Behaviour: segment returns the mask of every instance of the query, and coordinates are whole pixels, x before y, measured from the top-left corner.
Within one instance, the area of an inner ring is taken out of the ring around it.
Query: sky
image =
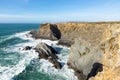
[[[78,21],[85,22],[85,21],[89,22],[104,21],[120,21],[120,0],[0,0],[0,23],[33,23],[50,22],[63,22],[74,21]]]

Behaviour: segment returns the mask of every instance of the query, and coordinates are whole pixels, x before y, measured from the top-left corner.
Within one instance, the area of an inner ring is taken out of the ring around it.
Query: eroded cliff
[[[120,64],[119,57],[119,47],[120,41],[119,37],[120,31],[120,23],[118,22],[107,22],[89,23],[74,23],[70,22],[72,23],[63,23],[49,24],[45,24],[41,25],[40,29],[36,32],[33,31],[33,33],[37,33],[37,37],[40,38],[55,40],[59,40],[58,44],[66,45],[67,46],[71,46],[70,51],[68,62],[69,67],[73,68],[75,70],[75,74],[78,78],[80,80],[89,80],[87,79],[94,80],[119,80],[119,62]]]
[[[111,57],[115,60],[117,60],[116,56],[120,54],[118,53],[119,49],[119,40],[117,36],[118,34],[119,36],[120,28],[120,24],[106,24],[102,25],[101,23],[101,27],[99,24],[99,26],[97,25],[93,27],[85,28],[83,27],[81,31],[83,31],[84,34],[82,36],[84,35],[84,37],[79,36],[75,41],[75,44],[72,45],[70,51],[71,49],[68,61],[68,65],[75,70],[75,74],[77,71],[77,75],[79,79],[80,80],[87,80],[91,77],[95,76],[98,72],[104,71],[104,62],[113,63],[111,66],[115,66],[115,62],[108,59]],[[104,79],[103,77],[103,79],[99,77],[100,78],[94,80],[108,80],[106,79],[108,78]],[[110,76],[113,74],[109,73],[109,75],[106,75],[106,73],[105,74],[106,76]],[[110,80],[114,80],[110,78],[109,78],[107,79]],[[109,64],[106,64],[106,66],[109,66]],[[104,76],[104,74],[101,73],[102,76]],[[120,62],[120,61],[117,61],[119,64]],[[117,56],[119,59],[120,57],[118,56]],[[116,48],[117,46],[117,49],[113,49]],[[114,79],[116,80],[118,80],[119,79]],[[110,55],[113,54],[112,56]],[[85,33],[86,31],[86,35]],[[106,58],[107,56],[107,60]],[[110,69],[109,67],[108,69]],[[113,42],[110,42],[111,41]]]
[[[103,71],[98,73],[95,77],[90,78],[90,80],[120,80],[120,35],[115,35],[117,36],[113,37],[105,42],[105,43],[102,44],[102,49],[104,52],[102,59],[102,62],[101,62],[103,65]]]
[[[54,40],[59,40],[60,44],[70,42],[68,43],[73,44],[76,38],[80,37],[80,38],[89,42],[93,44],[92,45],[96,44],[100,44],[98,43],[102,41],[100,40],[104,40],[111,36],[112,36],[111,33],[114,34],[114,29],[115,29],[120,26],[120,23],[62,23],[50,24],[46,23],[48,24],[42,24],[38,32],[40,37],[42,38]],[[112,32],[109,32],[110,31]]]

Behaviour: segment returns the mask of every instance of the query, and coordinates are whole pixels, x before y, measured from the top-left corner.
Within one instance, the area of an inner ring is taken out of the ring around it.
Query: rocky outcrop
[[[56,24],[45,24],[41,25],[41,26],[39,30],[39,34],[40,32],[41,38],[43,38],[53,40],[57,40],[61,38],[61,33]]]
[[[55,68],[60,69],[62,68],[62,64],[61,66],[60,62],[57,61],[58,57],[56,54],[57,52],[55,49],[48,45],[44,43],[39,43],[35,48],[36,52],[40,53],[39,54],[39,58],[42,59],[42,58],[48,60],[52,63],[53,63]]]
[[[29,33],[33,35],[31,36],[35,38],[38,39],[36,38],[48,39],[53,40],[57,40],[61,38],[61,33],[56,24],[42,24],[39,31],[37,31],[33,30]]]

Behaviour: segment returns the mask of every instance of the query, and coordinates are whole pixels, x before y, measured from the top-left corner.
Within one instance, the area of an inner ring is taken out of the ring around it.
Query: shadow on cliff
[[[87,77],[87,80],[89,80],[90,77],[94,77],[97,73],[103,71],[103,65],[100,63],[94,63],[93,66],[92,70],[90,72]]]
[[[59,39],[61,38],[61,33],[60,30],[58,29],[57,25],[52,24],[50,25],[51,34],[52,34],[50,37],[53,38],[53,36],[56,38]],[[52,36],[52,35],[54,35]]]

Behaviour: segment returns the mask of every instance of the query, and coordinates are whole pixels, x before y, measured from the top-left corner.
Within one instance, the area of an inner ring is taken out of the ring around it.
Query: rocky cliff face
[[[111,33],[114,34],[113,32],[115,31],[113,30],[120,26],[120,23],[64,23],[50,24],[46,23],[48,24],[42,24],[39,30],[37,30],[39,31],[35,33],[38,35],[33,34],[38,38],[46,39],[55,40],[59,40],[59,43],[57,44],[67,45],[69,46],[73,44],[76,38],[80,37],[82,39],[86,40],[91,43],[93,43],[92,45],[96,44],[100,44],[98,43],[105,38],[107,39],[107,37],[112,36]],[[100,36],[103,35],[105,36]],[[113,28],[114,27],[116,28]],[[112,32],[109,32],[110,31]]]
[[[41,38],[43,38],[53,40],[57,40],[61,38],[61,33],[56,24],[42,24],[39,30],[39,32],[41,36]]]
[[[51,24],[47,24],[41,25],[41,26],[38,32],[33,32],[38,34],[36,35],[40,38],[55,40],[59,40],[58,44],[67,45],[67,46],[71,46],[68,62],[68,65],[75,70],[75,75],[78,76],[79,80],[89,80],[87,79],[94,80],[119,80],[119,70],[120,70],[119,66],[120,62],[119,49],[120,40],[119,36],[120,32],[120,23],[118,22],[114,22],[110,23],[110,22],[105,23],[100,22],[96,23],[63,23]]]
[[[90,78],[90,80],[120,80],[120,35],[115,36],[117,37],[113,37],[105,42],[105,43],[102,44],[102,49],[104,52],[102,59],[102,62],[101,62],[103,65],[103,71],[98,73],[95,77]]]
[[[116,63],[120,63],[120,62],[116,57],[120,58],[118,55],[119,55],[118,50],[119,52],[119,38],[116,36],[119,34],[120,30],[120,24],[110,24],[112,25],[96,26],[87,28],[83,28],[84,37],[82,37],[76,38],[75,42],[76,43],[71,46],[71,52],[69,56],[68,65],[72,68],[77,72],[80,72],[78,73],[83,75],[79,76],[81,75],[78,75],[79,80],[87,80],[91,77],[96,75],[99,71],[100,73],[101,71],[100,76],[104,77],[105,74],[106,76],[106,78],[105,79],[100,77],[95,78],[97,77],[90,79],[97,80],[113,80],[115,79],[107,78],[107,73],[101,72],[103,69],[103,72],[105,67],[104,63],[107,63],[106,66],[109,66],[110,63],[111,65],[112,66],[106,69],[110,69],[113,65],[114,67]],[[108,76],[112,75],[113,74],[109,73]],[[116,60],[118,62],[113,62]],[[113,58],[114,59],[109,59],[109,58]],[[118,80],[120,79],[116,79],[114,80]],[[86,35],[85,33],[86,31]],[[115,70],[115,67],[114,68]],[[113,71],[114,73],[114,70]]]

